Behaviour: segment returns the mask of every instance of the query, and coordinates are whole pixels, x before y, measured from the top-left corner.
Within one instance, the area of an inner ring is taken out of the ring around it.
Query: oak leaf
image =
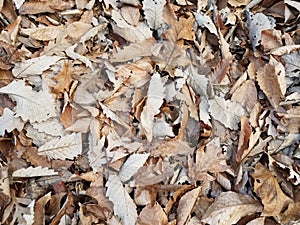
[[[15,177],[20,177],[24,178],[37,177],[58,175],[58,172],[55,172],[53,169],[45,168],[40,167],[42,166],[34,167],[30,166],[32,167],[24,168],[20,169],[13,172],[12,176]]]
[[[0,136],[4,136],[5,132],[5,130],[8,132],[10,132],[16,129],[20,131],[23,129],[25,122],[23,122],[20,118],[15,116],[15,113],[8,108],[4,108],[3,114],[0,118]]]

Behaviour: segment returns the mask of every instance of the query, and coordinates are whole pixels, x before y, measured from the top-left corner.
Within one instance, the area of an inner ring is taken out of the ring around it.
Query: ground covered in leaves
[[[0,0],[0,223],[6,225],[76,224],[173,225],[177,224],[250,225],[300,224],[300,153],[299,149],[300,130],[300,3],[295,0],[203,0],[195,1],[175,0]]]

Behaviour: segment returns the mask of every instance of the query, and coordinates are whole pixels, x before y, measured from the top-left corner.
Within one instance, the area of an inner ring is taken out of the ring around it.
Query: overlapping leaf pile
[[[296,224],[300,219],[300,153],[299,149],[300,131],[300,33],[299,22],[300,4],[296,1],[264,0],[260,1],[240,0],[213,1],[121,0],[38,0],[2,0],[0,4],[1,18],[0,51],[0,150],[0,224],[84,224],[150,224],[209,224],[213,225],[246,224]]]

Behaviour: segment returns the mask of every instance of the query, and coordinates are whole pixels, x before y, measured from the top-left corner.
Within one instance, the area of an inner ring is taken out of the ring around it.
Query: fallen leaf
[[[292,199],[285,195],[281,189],[276,179],[272,173],[260,163],[257,163],[254,169],[254,173],[250,174],[254,179],[254,190],[257,195],[261,198],[262,203],[264,207],[262,213],[263,216],[271,216],[278,217],[278,216],[292,201]]]
[[[256,78],[258,82],[258,84],[264,93],[268,98],[272,106],[276,109],[277,109],[282,95],[280,88],[280,87],[277,74],[276,75],[274,66],[267,64],[266,64],[266,65],[262,67],[257,71]]]
[[[119,177],[122,182],[126,182],[127,181],[137,172],[140,167],[142,167],[147,160],[150,154],[148,153],[144,154],[131,154],[123,164],[119,173]]]
[[[15,63],[15,65],[12,71],[14,77],[18,78],[41,75],[45,70],[49,69],[50,66],[54,64],[59,60],[62,58],[58,56],[46,56],[45,55],[31,59]]]
[[[73,134],[62,136],[64,137],[59,138],[55,138],[47,142],[43,145],[38,148],[38,154],[47,156],[48,158],[53,159],[71,159],[71,160],[82,152],[82,143],[81,134],[79,133],[73,133]]]
[[[149,87],[147,93],[147,98],[146,103],[141,114],[141,123],[142,127],[145,132],[148,141],[151,142],[153,138],[153,129],[154,117],[160,112],[160,108],[163,102],[163,99],[165,95],[165,89],[164,84],[161,77],[159,73],[154,73],[156,74],[153,74],[150,80]]]
[[[231,130],[236,130],[239,128],[238,124],[240,121],[240,117],[244,115],[245,111],[243,107],[237,102],[230,101],[216,96],[213,100],[209,100],[209,113],[210,111],[212,117],[217,120],[223,124],[228,128],[233,129]]]
[[[137,220],[137,225],[154,225],[152,224],[160,225],[164,225],[168,223],[168,219],[166,214],[160,205],[156,202],[154,206],[152,206],[149,204],[145,207],[142,210]]]
[[[180,198],[177,209],[177,223],[178,225],[182,225],[186,224],[187,220],[189,217],[196,202],[201,190],[201,186],[200,186],[186,193]]]
[[[58,175],[58,172],[55,172],[53,169],[43,168],[40,166],[36,167],[32,167],[24,168],[14,171],[12,175],[14,177],[26,178],[37,177],[49,176]]]
[[[237,223],[242,217],[256,213],[261,212],[262,208],[259,202],[255,200],[251,197],[247,195],[243,195],[233,192],[229,191],[227,192],[222,192],[215,200],[202,217],[201,222],[212,224],[224,225],[233,224]]]
[[[55,110],[54,103],[52,97],[49,93],[45,91],[41,91],[37,92],[32,90],[31,86],[26,86],[24,80],[15,80],[8,85],[0,89],[0,93],[8,94],[12,100],[16,101],[15,111],[17,116],[19,116],[25,121],[29,120],[31,122],[39,122],[44,121],[56,115]]]
[[[16,129],[19,131],[20,131],[23,129],[25,122],[23,122],[20,118],[15,116],[15,113],[8,108],[4,108],[4,110],[2,115],[0,118],[0,136],[4,136],[5,133],[5,129],[7,132],[10,132]]]
[[[78,45],[79,44],[75,44],[71,46],[66,49],[65,51],[67,55],[68,56],[73,59],[76,60],[78,60],[82,62],[88,67],[92,70],[94,70],[92,63],[88,58],[75,52],[75,50]]]
[[[162,26],[163,22],[163,17],[162,17],[164,5],[166,4],[166,1],[164,0],[146,0],[144,1],[143,2],[143,8],[145,16],[146,19],[148,24],[151,29],[156,30],[160,28]]]
[[[136,206],[130,196],[126,190],[123,186],[121,181],[119,177],[115,175],[110,175],[108,180],[106,184],[107,189],[106,196],[112,201],[115,215],[119,216],[121,218],[122,224],[127,225],[131,225],[135,224],[138,216],[136,209]]]

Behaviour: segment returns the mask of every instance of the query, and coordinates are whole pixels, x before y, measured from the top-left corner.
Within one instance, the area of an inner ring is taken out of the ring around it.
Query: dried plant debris
[[[300,31],[299,22],[300,4],[294,0],[223,0],[210,1],[178,0],[68,0],[0,0],[0,225],[19,224],[74,224],[177,225],[282,224],[300,224],[300,81]]]

